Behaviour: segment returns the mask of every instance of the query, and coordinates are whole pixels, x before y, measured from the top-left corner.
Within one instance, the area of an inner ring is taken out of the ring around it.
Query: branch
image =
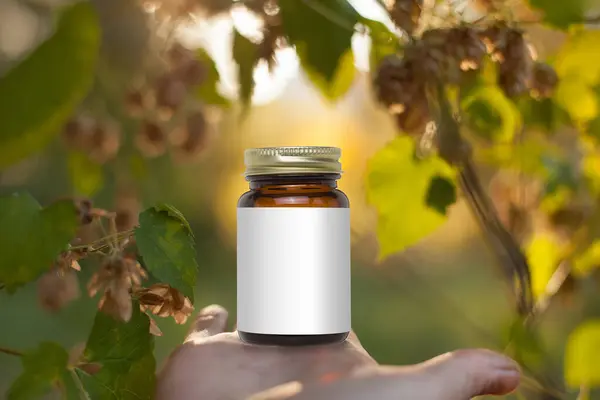
[[[3,347],[0,347],[0,353],[2,353],[14,356],[21,357],[24,355],[23,353],[17,350],[12,349]]]

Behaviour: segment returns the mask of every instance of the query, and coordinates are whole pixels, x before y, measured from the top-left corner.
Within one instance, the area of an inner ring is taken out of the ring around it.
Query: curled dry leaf
[[[93,220],[93,216],[91,215],[92,205],[91,200],[87,199],[75,199],[74,201],[80,220],[81,225],[85,225],[90,224]]]
[[[71,301],[77,299],[80,295],[79,284],[76,273],[73,269],[66,269],[58,267],[54,267],[39,278],[37,285],[38,300],[41,307],[47,311],[55,312],[61,309]]]
[[[132,305],[130,293],[131,288],[137,288],[141,285],[141,281],[147,278],[147,274],[138,262],[132,258],[118,256],[106,260],[95,273],[90,280],[88,284],[88,292],[91,297],[95,296],[99,291],[103,290],[103,295],[98,304],[98,308],[105,313],[123,321],[127,321],[131,318],[132,312]]]
[[[146,288],[135,291],[135,294],[139,301],[141,310],[145,312],[148,311],[155,315],[162,317],[172,316],[177,324],[184,324],[193,311],[194,308],[189,299],[182,294],[176,289],[166,284],[156,284]]]

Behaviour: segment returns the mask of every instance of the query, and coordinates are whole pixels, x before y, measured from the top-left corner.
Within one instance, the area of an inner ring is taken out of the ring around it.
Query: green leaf
[[[371,40],[371,47],[369,57],[370,70],[375,71],[380,63],[386,56],[398,53],[400,46],[399,38],[392,32],[388,29],[386,25],[378,21],[371,20],[366,18],[361,18],[360,23],[366,26],[368,29]]]
[[[93,80],[100,41],[100,35],[97,17],[92,5],[86,1],[66,8],[60,18],[53,35],[43,43],[27,58],[16,66],[0,79],[0,168],[4,168],[41,150],[58,134],[60,128],[87,92]]]
[[[554,236],[546,233],[535,234],[528,244],[525,250],[526,255],[531,272],[532,290],[535,298],[545,294],[547,284],[555,271],[562,256],[562,252],[560,244]]]
[[[456,188],[452,181],[442,176],[435,176],[430,182],[427,192],[425,202],[427,206],[437,211],[442,215],[446,215],[448,207],[455,203],[457,199]]]
[[[193,292],[195,286],[198,269],[193,235],[189,225],[181,213],[172,206],[163,204],[146,210],[140,214],[139,219],[140,224],[135,233],[136,243],[145,265],[152,275],[161,281],[175,288],[192,301],[194,301]]]
[[[509,355],[521,365],[529,369],[534,368],[539,368],[544,361],[544,351],[541,338],[538,332],[533,329],[520,318],[517,318],[517,320],[512,322],[509,327],[508,337],[509,349]]]
[[[43,209],[38,202],[26,192],[0,197],[0,253],[0,282],[4,283],[9,291],[35,279],[45,271],[49,269],[59,254],[66,249],[70,241],[75,236],[79,223],[76,209],[72,201],[65,200],[56,202]]]
[[[334,81],[343,57],[351,48],[351,39],[354,32],[354,26],[359,22],[359,15],[346,0],[312,0],[308,1],[282,0],[279,4],[283,30],[290,43],[294,45],[303,66],[321,77],[323,81],[330,83]]]
[[[527,174],[534,175],[546,179],[549,175],[548,165],[544,162],[546,158],[551,158],[554,160],[560,160],[564,159],[561,149],[551,143],[536,139],[534,136],[524,138],[522,142],[514,144],[512,143],[496,143],[492,146],[486,147],[482,146],[475,148],[474,156],[476,161],[500,168],[512,170],[517,170]]]
[[[89,375],[80,369],[76,370],[78,375],[92,399],[130,400],[152,399],[155,391],[155,360],[153,355],[154,345],[153,337],[149,332],[149,317],[141,312],[138,304],[134,304],[132,317],[130,321],[126,323],[121,322],[101,312],[97,313],[84,353],[85,362],[100,364],[100,369],[95,375]]]
[[[539,129],[548,133],[555,133],[560,127],[569,122],[569,117],[566,112],[555,103],[551,98],[546,98],[540,100],[527,96],[519,99],[517,105],[522,116],[524,125],[528,128]]]
[[[473,90],[465,97],[461,101],[461,107],[465,115],[465,122],[479,135],[487,139],[504,143],[511,142],[516,132],[520,129],[521,123],[521,117],[519,112],[515,105],[511,102],[497,86],[485,85]]]
[[[71,183],[76,194],[91,197],[95,195],[104,185],[104,172],[101,164],[99,164],[91,160],[86,154],[79,152],[70,152],[68,156],[68,169]]]
[[[565,351],[565,362],[564,366],[565,380],[568,385],[574,388],[582,386],[592,387],[600,385],[600,368],[598,368],[598,360],[600,360],[600,319],[593,319],[584,322],[577,327],[568,337]]]
[[[573,0],[567,1],[545,0],[528,0],[531,6],[538,9],[544,13],[543,22],[560,29],[567,29],[569,25],[583,22],[586,0]]]
[[[408,137],[397,137],[372,157],[367,164],[366,186],[368,202],[375,207],[378,215],[378,222],[377,231],[380,248],[379,258],[383,259],[390,255],[416,243],[437,229],[446,221],[447,217],[439,212],[439,207],[433,208],[426,203],[434,180],[444,179],[453,185],[455,181],[455,172],[449,165],[439,158],[434,156],[421,160],[415,158],[414,154],[415,150],[413,140]]]
[[[348,50],[342,57],[339,64],[334,77],[332,81],[326,81],[320,73],[314,70],[308,65],[303,65],[304,69],[311,81],[321,92],[327,100],[334,101],[346,94],[354,81],[355,74],[356,70],[354,62],[354,56],[352,51]]]
[[[214,61],[205,50],[200,48],[201,49],[196,50],[196,57],[206,69],[206,75],[203,82],[198,86],[195,92],[197,98],[207,104],[222,106],[229,106],[229,101],[221,95],[218,91],[217,85],[220,80],[220,76]]]
[[[553,65],[559,77],[563,79],[575,77],[584,84],[592,86],[600,83],[600,52],[593,49],[597,49],[600,42],[600,31],[596,30],[579,30],[571,33],[569,37],[556,56]],[[570,2],[556,2],[557,5],[565,5]]]
[[[239,96],[245,110],[246,110],[251,101],[255,84],[253,73],[259,59],[258,48],[257,44],[251,41],[242,35],[236,30],[234,30],[233,51],[233,58],[238,67]]]
[[[553,97],[557,104],[559,105],[568,113],[572,120],[583,123],[593,120],[598,114],[599,109],[598,102],[598,98],[594,90],[585,82],[581,76],[570,76],[567,78],[560,80]]]
[[[23,371],[12,384],[8,391],[7,396],[7,400],[18,400],[39,399],[59,385],[63,384],[63,378],[67,372],[68,360],[68,355],[67,351],[57,344],[52,342],[41,342],[36,349],[23,355],[21,359],[23,367]]]

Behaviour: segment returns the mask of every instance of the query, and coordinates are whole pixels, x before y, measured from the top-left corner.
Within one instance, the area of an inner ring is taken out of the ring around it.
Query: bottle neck
[[[256,190],[260,189],[282,187],[299,187],[322,188],[330,188],[332,189],[337,187],[337,181],[340,177],[340,174],[334,174],[316,174],[294,175],[278,174],[280,175],[260,175],[248,177],[250,189]]]

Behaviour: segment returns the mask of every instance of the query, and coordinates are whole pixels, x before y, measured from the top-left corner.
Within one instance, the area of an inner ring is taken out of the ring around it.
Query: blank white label
[[[244,332],[264,334],[330,334],[350,331],[351,318],[350,217],[349,208],[237,208],[237,329]]]

